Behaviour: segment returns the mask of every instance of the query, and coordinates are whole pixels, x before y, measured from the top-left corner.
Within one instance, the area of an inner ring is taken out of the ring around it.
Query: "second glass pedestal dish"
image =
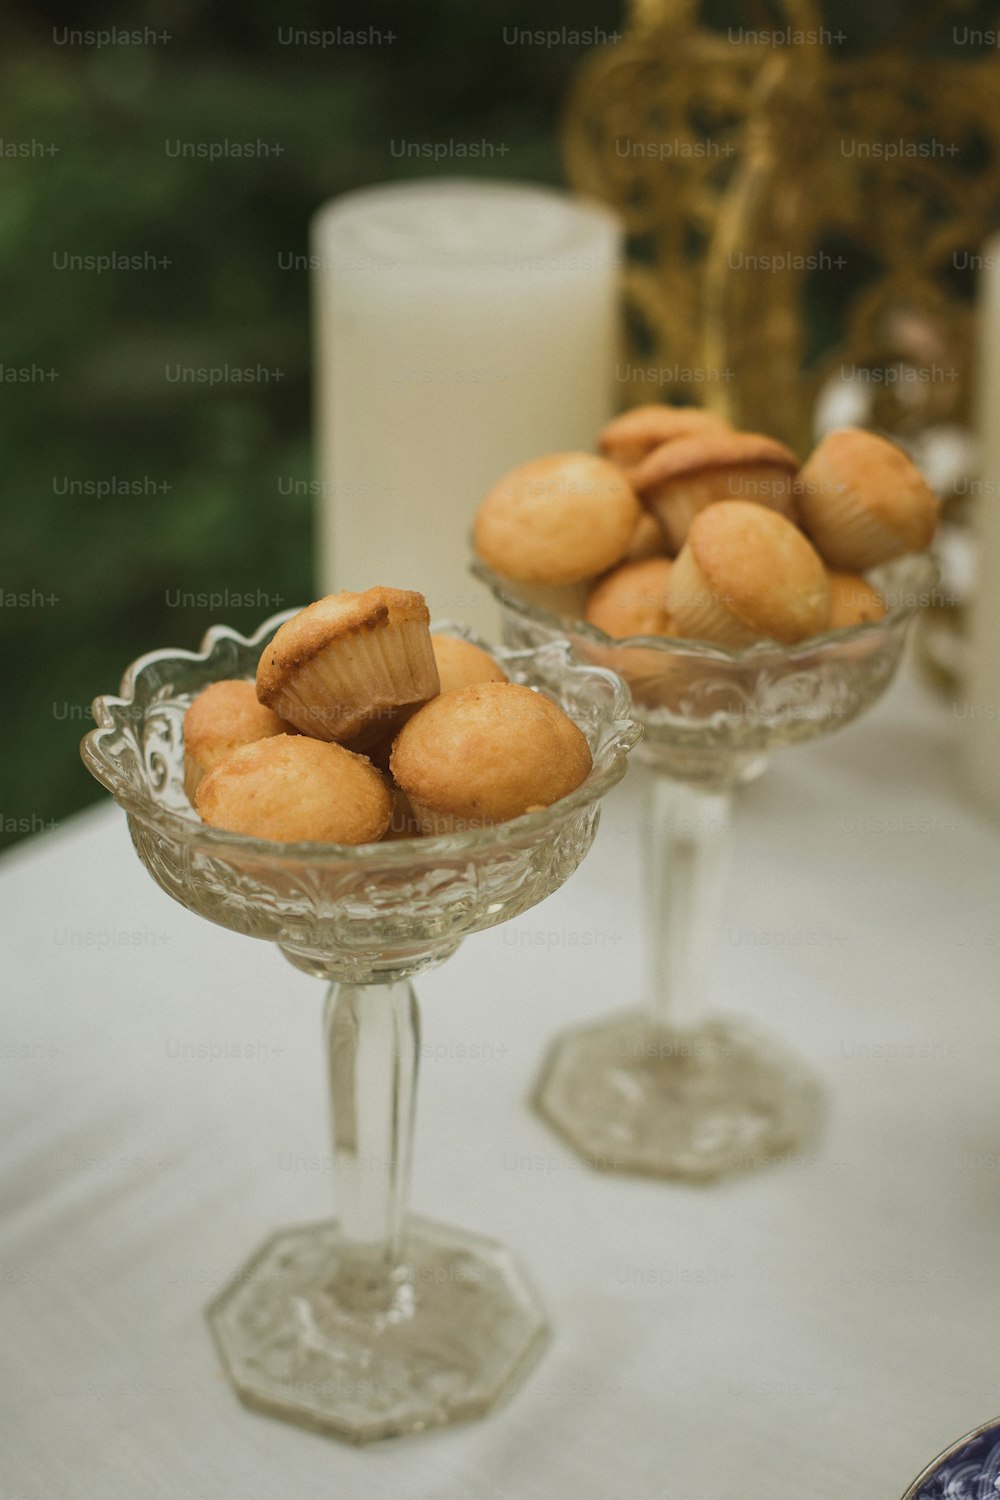
[[[358,1443],[482,1414],[521,1378],[546,1339],[546,1321],[532,1289],[507,1250],[473,1234],[406,1215],[420,1023],[411,978],[447,958],[465,936],[524,912],[562,885],[591,847],[602,797],[625,773],[626,753],[639,735],[622,685],[611,673],[571,663],[565,642],[494,653],[510,678],[542,689],[581,727],[593,754],[593,769],[580,788],[553,805],[504,823],[450,835],[356,846],[313,843],[280,844],[223,831],[200,822],[183,793],[183,716],[194,695],[220,678],[252,678],[260,653],[287,614],[270,620],[249,640],[223,627],[209,631],[200,653],[167,650],[150,653],[126,671],[119,696],[95,700],[96,727],[82,744],[85,765],[126,810],[131,837],[143,863],[163,889],[191,911],[239,933],[275,941],[293,965],[329,983],[323,1031],[331,1085],[337,1220],[283,1229],[264,1244],[213,1303],[208,1315],[224,1366],[244,1403]],[[456,626],[435,628],[475,639]]]
[[[521,649],[568,638],[577,661],[617,671],[629,685],[644,734],[635,756],[649,771],[645,824],[646,887],[649,892],[653,992],[645,1006],[569,1032],[556,1041],[535,1091],[535,1104],[545,1119],[587,1160],[614,1164],[621,1170],[699,1182],[751,1170],[809,1143],[816,1132],[821,1092],[808,1070],[792,1053],[741,1018],[711,1015],[708,1005],[711,951],[720,928],[734,789],[764,772],[772,750],[814,739],[849,724],[881,697],[898,668],[910,625],[932,594],[938,567],[922,553],[887,564],[868,575],[887,605],[886,616],[875,622],[833,631],[788,647],[764,640],[740,652],[696,641],[653,636],[616,640],[587,623],[552,613],[532,594],[477,563],[472,569],[501,605],[505,641]]]

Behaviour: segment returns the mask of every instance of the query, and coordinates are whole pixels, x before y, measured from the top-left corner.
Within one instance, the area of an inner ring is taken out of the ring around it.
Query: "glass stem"
[[[409,1185],[419,1043],[419,1018],[416,997],[408,981],[366,985],[332,984],[326,998],[324,1024],[331,1088],[335,1190],[339,1226],[348,1260],[372,1289],[387,1282],[402,1256]]]
[[[647,873],[649,886],[653,1011],[658,1023],[678,1029],[694,1029],[706,1019],[712,955],[720,935],[723,893],[731,849],[732,790],[695,787],[654,773],[649,778],[647,797]]]

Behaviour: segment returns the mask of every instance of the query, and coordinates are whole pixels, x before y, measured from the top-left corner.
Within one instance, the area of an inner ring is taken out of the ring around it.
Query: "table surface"
[[[580,1164],[524,1103],[546,1045],[557,1030],[636,1001],[644,986],[638,847],[643,772],[636,769],[607,801],[595,850],[563,889],[520,920],[470,939],[450,962],[420,980],[424,1033],[413,1192],[415,1210],[502,1239],[521,1256],[550,1310],[554,1338],[538,1367],[508,1403],[478,1422],[358,1450],[242,1409],[223,1375],[201,1309],[271,1230],[333,1213],[317,985],[270,948],[197,919],[163,895],[136,862],[119,809],[105,805],[13,851],[0,865],[5,951],[0,1051],[0,1489],[3,1500],[307,1500],[334,1495],[379,1500],[605,1500],[895,1500],[934,1452],[1000,1410],[1000,1109],[997,1102],[1000,830],[964,798],[956,767],[957,717],[906,677],[864,721],[825,741],[785,752],[737,804],[736,853],[713,981],[718,1007],[752,1014],[809,1059],[829,1089],[828,1126],[814,1155],[718,1186],[691,1188],[597,1173]]]

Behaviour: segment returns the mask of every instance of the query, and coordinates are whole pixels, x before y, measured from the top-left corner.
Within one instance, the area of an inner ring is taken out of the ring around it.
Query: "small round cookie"
[[[911,460],[896,444],[867,430],[847,428],[828,432],[803,466],[796,489],[798,509],[802,524],[826,562],[834,569],[859,572],[909,552],[921,551],[931,544],[937,521],[939,501]]]
[[[392,776],[407,795],[420,829],[427,834],[439,834],[507,821],[533,809],[548,806],[577,788],[587,777],[593,763],[585,735],[555,703],[526,687],[518,684],[486,682],[439,696],[416,712],[396,738],[391,759]]]
[[[886,607],[882,598],[870,583],[860,575],[829,571],[828,576],[831,595],[831,609],[828,629],[833,630],[881,620],[886,615]]]
[[[439,682],[429,630],[429,612],[421,593],[375,586],[362,593],[343,591],[315,602],[284,623],[260,656],[256,683],[258,699],[307,734],[328,741],[350,742],[351,748],[359,750],[394,731],[411,710],[437,693]]]
[[[600,452],[612,461],[626,468],[633,467],[655,448],[666,442],[695,435],[706,430],[730,430],[730,423],[714,413],[697,407],[672,406],[662,403],[652,403],[633,408],[612,419],[601,431],[598,442]]]
[[[768,436],[719,428],[665,443],[648,454],[629,475],[639,496],[660,522],[670,551],[680,551],[694,517],[714,501],[729,499],[752,501],[788,516],[794,515],[793,477],[799,468],[794,452]]]
[[[497,482],[482,501],[475,519],[474,542],[477,555],[498,574],[522,583],[572,584],[604,572],[625,557],[641,512],[639,501],[619,466],[587,453],[557,453],[518,466]]]
[[[653,558],[621,565],[599,582],[591,593],[585,612],[585,619],[610,636],[620,639],[633,636],[675,635],[679,633],[666,608],[667,582],[673,565],[668,558]]]
[[[194,803],[196,790],[202,777],[235,748],[274,735],[294,733],[294,727],[258,701],[253,683],[245,680],[218,680],[197,695],[184,715],[183,726],[184,760],[184,790],[190,802]]]
[[[684,547],[674,564],[667,582],[666,602],[681,635],[739,649],[765,637],[789,645],[826,630],[830,614],[830,588],[823,562],[803,534],[785,517],[752,501],[720,500],[696,515]]]
[[[298,735],[278,735],[235,749],[203,778],[196,795],[196,808],[205,822],[224,830],[279,842],[314,841],[356,845],[380,840],[389,828],[393,799],[380,773],[365,758],[329,742]]]
[[[441,694],[486,681],[504,682],[508,680],[506,675],[489,654],[463,638],[432,634],[431,641],[439,676]]]

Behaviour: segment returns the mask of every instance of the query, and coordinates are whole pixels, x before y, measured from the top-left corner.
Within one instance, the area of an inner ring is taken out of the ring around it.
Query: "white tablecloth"
[[[937,1449],[1000,1410],[1000,833],[967,804],[955,775],[956,718],[905,679],[864,722],[820,744],[789,751],[739,800],[736,858],[716,970],[718,1004],[752,1013],[809,1058],[830,1089],[829,1127],[817,1155],[720,1186],[697,1190],[591,1172],[580,1165],[523,1102],[547,1042],[560,1028],[636,1000],[641,989],[637,769],[609,800],[595,850],[563,891],[517,922],[469,940],[451,962],[420,981],[425,1027],[412,1205],[422,1213],[500,1238],[520,1254],[550,1310],[555,1338],[524,1387],[483,1421],[358,1450],[244,1410],[222,1375],[201,1308],[272,1229],[332,1212],[319,1021],[321,989],[270,948],[200,921],[162,895],[134,857],[121,813],[109,804],[13,851],[0,866],[4,996],[0,1029],[0,1484],[1,1500],[501,1500],[894,1500]]]

